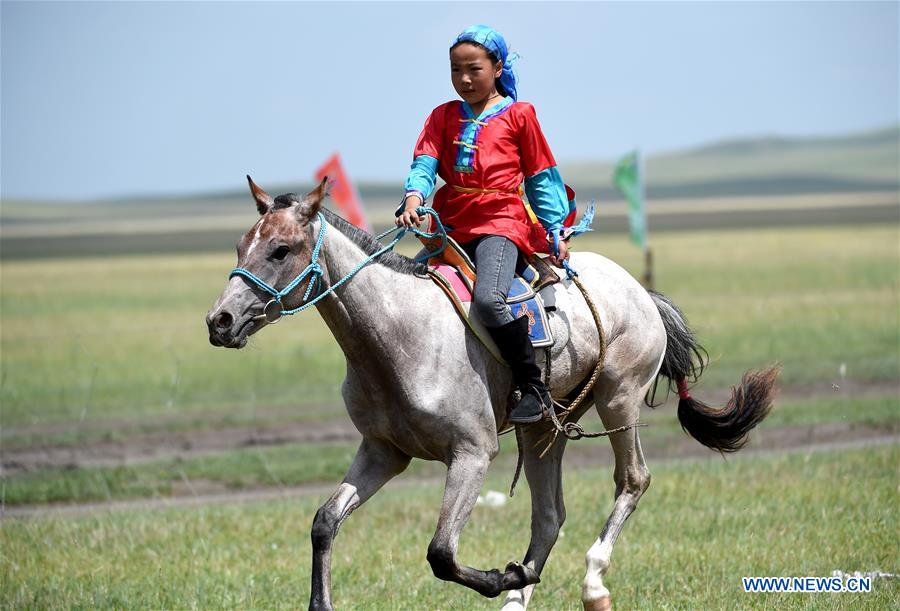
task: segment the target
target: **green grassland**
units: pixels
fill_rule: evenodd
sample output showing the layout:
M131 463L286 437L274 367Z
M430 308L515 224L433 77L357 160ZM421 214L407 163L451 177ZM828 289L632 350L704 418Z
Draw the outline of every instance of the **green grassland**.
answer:
M203 316L220 291L234 262L233 254L201 254L3 261L0 306L0 397L3 447L124 438L133 433L237 424L260 425L345 418L338 391L344 371L342 354L316 313L297 316L259 334L243 352L214 349L208 344ZM894 224L655 233L656 285L682 307L712 358L697 396L730 387L745 369L780 361L785 367L781 384L794 390L758 429L837 423L897 432L900 415L897 392L889 390L900 376L898 229ZM618 543L607 582L618 608L893 608L900 604L900 580L876 580L871 594L743 594L741 576L830 576L833 570L898 572L898 469L900 450L894 445L827 453L792 453L650 463L654 481ZM309 526L322 497L297 500L4 520L0 532L0 605L4 608L289 608L306 605L309 589ZM391 486L343 525L334 556L335 605L346 609L496 608L498 603L433 578L424 557L440 504L440 465L416 461L404 478L427 477L413 486ZM7 504L166 497L193 485L232 489L338 481L355 449L350 442L245 449L183 459L5 475L0 493ZM568 520L533 601L533 608L578 608L584 556L611 507L613 488L611 466L566 471ZM484 568L502 566L525 553L529 515L527 486L503 509L478 507L460 545L462 562ZM684 438L671 407L642 411L644 448L663 448ZM591 234L578 238L577 248L602 252L638 275L642 256L624 237ZM509 436L485 487L506 490L514 454ZM841 390L871 383L882 391L857 396ZM589 452L601 442L573 444L569 453Z
M900 579L875 580L870 594L743 594L741 576L830 576L834 570L898 572L898 511L897 468L900 450L894 446L821 454L792 453L719 460L678 461L653 468L654 481L619 540L606 581L618 608L792 608L815 609L896 608L900 602ZM315 510L323 499L308 498L264 503L103 513L79 517L6 520L0 532L2 546L0 604L5 608L292 608L307 604L310 563L308 531ZM334 598L338 608L405 609L491 609L499 605L461 587L436 580L425 562L425 551L436 521L441 495L440 486L425 484L412 488L390 487L351 517L339 533L334 554ZM566 478L568 519L533 599L533 608L578 609L584 553L596 537L611 506L613 487L609 468L568 472ZM501 566L524 553L528 537L529 497L525 488L504 508L477 507L460 543L461 562L482 568ZM488 487L503 489L507 480L506 474L489 476Z
M234 261L233 254L191 255L4 262L0 320L3 369L0 392L5 443L13 443L33 425L72 424L72 430L111 431L132 423L145 429L185 426L331 418L342 414L338 389L344 373L343 355L316 313L299 315L257 335L244 351L217 350L209 346L203 316L222 288ZM861 226L842 228L751 229L653 235L657 285L682 307L712 358L703 383L717 389L735 384L744 370L778 361L784 364L783 383L825 388L840 382L839 369L844 363L847 379L863 383L898 379L898 320L897 227ZM602 252L638 275L641 270L640 253L623 238L588 235L577 240L575 248Z
M127 443L131 435L226 427L251 427L346 419L339 395L344 358L321 319L312 311L259 333L242 352L211 348L203 319L234 264L233 241L254 219L253 205L241 189L202 197L73 203L1 202L0 325L0 446L5 449L110 441ZM748 369L781 362L784 394L771 415L751 437L750 448L763 448L768 435L830 426L840 432L896 433L900 427L900 283L896 210L889 206L898 189L898 127L834 139L761 139L726 142L648 159L649 195L723 206L719 213L687 214L650 207L657 287L681 306L712 359L695 396L721 395ZM896 444L848 450L739 455L722 459L650 460L654 481L618 542L607 582L617 608L900 608L900 579L875 580L872 594L743 594L741 576L830 576L834 570L900 572L898 521L900 446ZM293 608L306 605L309 591L309 527L323 496L307 495L290 500L3 519L0 529L0 608ZM108 466L5 472L0 479L0 505L164 498L175 494L337 482L350 462L355 443L338 441L261 446ZM408 471L343 525L334 553L335 604L340 608L407 609L485 609L499 606L459 586L435 580L424 558L441 500L441 465L414 460ZM601 440L570 445L570 463L607 466L566 471L568 519L531 607L578 609L584 554L599 532L613 500L612 466L599 459L608 444ZM521 557L527 545L530 499L524 482L505 508L477 507L460 545L462 562L487 569ZM705 197L849 192L879 194L867 208L848 196L853 205L738 213ZM574 249L601 252L640 276L642 255L619 231L624 221L601 206L597 232L577 238ZM685 439L671 405L642 412L644 451L673 456ZM561 164L581 200L599 194L602 203L620 197L610 188L610 163ZM398 195L394 184L360 186L375 222L386 223ZM506 491L515 457L513 436L505 436L485 488ZM266 185L273 194L303 188ZM594 414L585 417L586 428L600 428ZM418 249L411 239L401 247L407 255Z
M337 390L344 370L339 350L316 314L299 316L256 337L251 350L228 352L208 347L201 316L222 285L228 257L208 255L184 258L134 258L121 261L25 262L5 266L19 277L3 298L18 306L18 322L8 324L17 310L4 304L4 411L6 446L127 436L129 432L240 423L269 424L290 420L345 418ZM711 354L712 363L704 378L707 389L733 385L744 369L779 360L784 364L783 385L802 384L819 399L783 401L763 427L828 422L860 422L895 427L900 415L897 393L869 398L819 398L845 382L896 381L898 368L897 319L896 229L860 226L852 229L758 230L655 236L659 285L684 308ZM202 480L233 489L338 480L348 464L354 445L340 443L243 450L199 458L76 470L56 469L6 477L4 494L7 503L66 502L169 495L184 481ZM681 433L672 412L644 410L644 444L667 444ZM639 272L639 254L623 240L588 238L585 242ZM52 435L16 431L15 425L72 422L73 430ZM40 299L35 272L67 296L61 304ZM94 293L101 285L120 294L105 298ZM94 269L87 284L72 269ZM413 471L435 473L419 463ZM17 372L28 385L14 385ZM838 375L842 362L848 379ZM28 306L28 288L36 304Z

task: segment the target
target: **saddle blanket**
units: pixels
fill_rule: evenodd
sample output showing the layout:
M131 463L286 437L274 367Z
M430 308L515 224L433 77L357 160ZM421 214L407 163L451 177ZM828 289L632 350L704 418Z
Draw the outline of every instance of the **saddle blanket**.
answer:
M529 321L529 336L535 348L544 348L552 346L554 342L546 312L556 309L552 290L545 290L559 280L558 276L545 261L536 257L529 261L521 261L507 297L507 302L516 318L527 317ZM441 253L429 259L429 276L446 294L464 321L486 347L502 362L503 360L495 343L479 318L470 314L472 296L476 275L472 262L460 246L449 237ZM438 250L438 244L422 239L427 249L432 252Z
M536 348L552 346L554 342L550 328L543 298L520 274L514 278L506 302L511 307L514 318L527 317L529 320L529 337ZM467 277L456 268L446 264L440 264L430 269L431 274L439 277L438 281L448 294L459 312L467 321L471 318L469 313L471 307L473 286ZM536 272L529 266L525 273L531 272L536 277ZM445 287L452 289L451 295Z

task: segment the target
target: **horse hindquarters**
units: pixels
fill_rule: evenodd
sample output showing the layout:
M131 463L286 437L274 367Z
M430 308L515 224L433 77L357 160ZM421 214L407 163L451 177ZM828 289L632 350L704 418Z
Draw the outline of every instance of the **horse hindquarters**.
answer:
M637 427L644 398L654 382L666 350L665 328L649 295L629 276L615 266L601 275L586 278L585 284L590 284L592 298L599 306L605 322L606 351L604 368L593 392L594 405L606 430L632 427L609 435L609 440L614 453L615 502L596 540L585 555L586 571L582 586L582 602L586 610L604 610L610 608L610 595L602 580L609 567L614 544L650 483L650 473L643 456Z

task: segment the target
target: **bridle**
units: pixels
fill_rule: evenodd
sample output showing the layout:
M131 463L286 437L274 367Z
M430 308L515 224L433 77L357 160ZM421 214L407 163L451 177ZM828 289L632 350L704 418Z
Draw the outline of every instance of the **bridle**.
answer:
M309 265L297 276L280 291L276 289L245 268L237 267L230 272L229 279L238 276L242 277L256 285L260 289L273 297L264 307L263 313L255 317L254 320L265 319L270 324L276 324L283 315L290 315L305 309L320 299L324 294L317 296L314 301L306 303L292 310L282 310L282 299L289 294L309 276L310 280L302 300L306 302L312 292L313 288L318 286L324 273L318 261L325 235L327 225L324 215L318 212L320 227Z
M253 320L265 319L268 324L276 324L283 316L295 314L312 306L346 282L369 263L381 255L393 249L406 233L411 233L426 239L441 237L441 245L438 250L428 253L427 258L442 252L447 243L447 231L440 221L438 214L431 208L420 207L415 211L420 215L429 215L434 218L436 227L434 232L424 232L416 228L408 229L398 227L390 229L375 237L377 241L395 231L399 232L391 242L367 257L342 278L310 300L314 288L318 289L323 277L323 272L319 259L328 224L323 213L318 211L320 226L309 265L280 291L276 289L249 270L241 267L234 268L229 275L229 279L239 275L273 298L264 306L262 314L255 316ZM306 278L310 279L301 301L301 305L292 309L283 309L282 299L298 287Z

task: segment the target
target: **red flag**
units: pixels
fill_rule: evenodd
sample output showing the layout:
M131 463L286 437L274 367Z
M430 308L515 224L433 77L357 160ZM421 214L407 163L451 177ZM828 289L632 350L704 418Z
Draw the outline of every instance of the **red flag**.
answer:
M330 194L342 215L352 224L371 232L371 228L366 219L362 207L361 202L356 190L344 170L338 153L334 153L315 173L317 181L321 181L325 176L329 177L331 185Z

